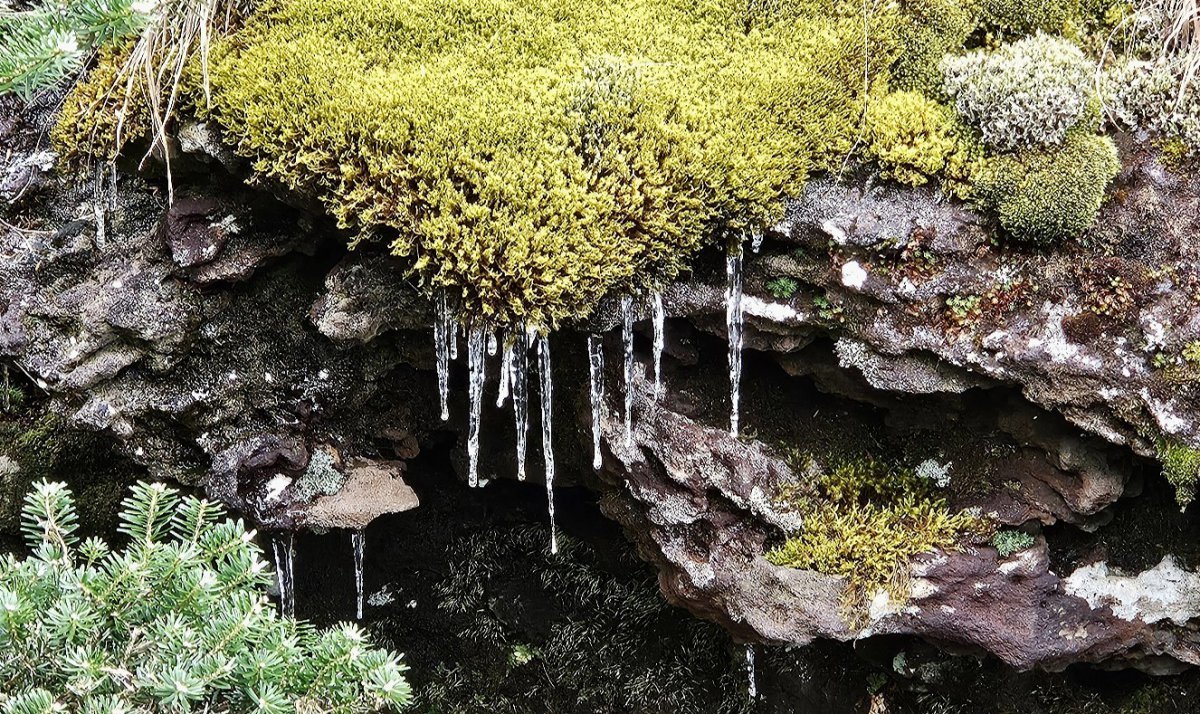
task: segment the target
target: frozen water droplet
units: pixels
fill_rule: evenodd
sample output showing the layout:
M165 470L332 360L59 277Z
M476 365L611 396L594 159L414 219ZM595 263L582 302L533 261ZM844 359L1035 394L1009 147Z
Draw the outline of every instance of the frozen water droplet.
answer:
M665 342L665 313L661 293L655 293L652 297L653 335L654 398L656 402L661 396L661 365Z
M519 480L524 480L526 476L525 466L528 428L529 399L528 392L528 348L526 328L523 323L518 326L512 349L511 393L513 402L516 437L517 476Z
M448 402L448 389L449 365L451 358L451 344L454 339L451 325L452 319L450 315L445 292L440 290L435 301L435 318L434 322L435 342L435 355L441 413L441 419L444 421L449 419Z
M633 300L632 296L625 296L622 301L623 329L623 348L625 388L624 403L624 426L626 445L627 449L632 447L632 415L634 396L633 328L634 322Z
M746 645L745 650L745 660L748 679L748 694L751 699L757 698L757 685L756 676L755 653L754 649L752 645Z

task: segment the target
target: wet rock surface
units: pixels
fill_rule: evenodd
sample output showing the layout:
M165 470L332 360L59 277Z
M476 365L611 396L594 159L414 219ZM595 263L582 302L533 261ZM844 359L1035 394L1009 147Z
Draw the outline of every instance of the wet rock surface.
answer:
M934 194L817 180L745 267L748 365L742 399L749 436L734 440L725 432L727 379L723 370L724 278L717 256L702 256L692 277L667 289L666 397L654 404L640 378L631 446L616 408L622 389L610 343L604 465L596 475L587 467L591 428L582 333L566 328L554 342L560 480L591 484L601 495L601 506L656 568L667 599L725 627L737 640L773 644L915 636L956 652L987 653L1017 668L1061 669L1078 662L1166 671L1199 662L1193 602L1154 603L1129 594L1174 547L1166 540L1141 567L1099 570L1117 504L1136 497L1160 440L1200 447L1195 380L1182 348L1200 336L1199 277L1190 241L1199 229L1196 180L1169 174L1144 154L1131 154L1115 200L1085 243L1043 255L995 245L995 235L975 214ZM43 145L44 115L2 105L0 143L9 158L0 175L0 355L14 365L72 427L109 441L126 459L155 476L197 484L269 528L361 526L414 503L402 480L406 464L430 448L447 448L466 431L460 388L448 423L439 419L428 302L401 277L403 267L370 244L350 253L330 223L244 187L215 162L169 205L156 181L121 172L117 183L74 182ZM839 611L840 577L771 566L762 553L799 525L773 505L782 485L804 479L784 452L833 450L845 442L882 443L916 462L931 458L951 474L947 500L1040 535L1037 547L1005 560L987 546L917 559L909 603L882 604L866 627L851 627ZM485 409L482 479L512 477L511 414ZM1181 557L1170 582L1191 582L1197 563ZM538 480L540 440L531 436L529 474ZM1057 560L1054 539L1072 539L1073 557ZM585 327L614 324L607 312ZM367 503L386 483L390 497Z

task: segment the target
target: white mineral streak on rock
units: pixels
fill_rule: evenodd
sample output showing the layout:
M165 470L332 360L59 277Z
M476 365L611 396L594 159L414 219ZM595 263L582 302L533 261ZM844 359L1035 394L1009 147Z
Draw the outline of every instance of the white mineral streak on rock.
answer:
M1148 624L1168 620L1181 627L1200 615L1200 574L1182 569L1169 554L1155 567L1132 576L1110 571L1107 563L1101 562L1079 568L1063 581L1067 593L1084 599L1093 608L1109 607L1116 617L1130 621L1139 619Z

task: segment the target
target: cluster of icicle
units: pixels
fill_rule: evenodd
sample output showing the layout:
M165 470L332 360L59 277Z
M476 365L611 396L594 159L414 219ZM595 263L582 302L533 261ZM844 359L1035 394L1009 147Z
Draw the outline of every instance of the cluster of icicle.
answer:
M434 330L438 387L442 420L449 420L449 367L457 359L459 332L466 334L469 408L467 441L469 486L478 487L479 445L483 398L488 356L500 355L497 407L512 399L516 431L516 462L518 479L524 480L528 432L530 348L536 350L545 473L551 531L551 552L557 552L553 493L554 461L552 446L552 389L550 345L547 333L520 324L501 340L485 326L459 324L444 292L436 297ZM729 346L729 375L731 394L730 434L738 436L742 358L743 291L742 280L742 249L740 243L731 246L727 255L726 318ZM593 440L593 467L599 469L602 463L600 426L605 405L603 336L594 333L587 338ZM623 375L625 383L623 418L625 448L633 447L633 415L635 366L633 344L634 325L637 317L634 298L627 295L622 301ZM661 361L665 343L665 312L661 293L654 293L648 298L652 329L654 400L662 395ZM752 244L756 249L760 239L756 236Z

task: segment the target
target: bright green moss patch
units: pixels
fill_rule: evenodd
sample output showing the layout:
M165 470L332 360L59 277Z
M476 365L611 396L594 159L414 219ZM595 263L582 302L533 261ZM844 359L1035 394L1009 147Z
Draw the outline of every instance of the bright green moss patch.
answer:
M1117 174L1120 164L1115 146L1110 138L1076 130L1069 133L1062 147L1046 150L1029 150L1016 154L1004 154L988 159L984 168L975 175L975 194L985 208L995 211L1003 229L1018 239L1049 245L1077 237L1092 225L1104 199L1107 186Z
M951 109L916 92L898 91L874 99L868 104L865 124L868 153L880 164L883 176L904 184L914 186L925 184L932 178L940 178L950 193L964 194L972 166L982 158L982 147Z
M318 194L343 224L370 238L385 234L395 254L411 257L425 286L448 288L476 318L501 323L522 320L546 326L585 313L609 290L630 290L672 277L705 239L770 222L811 171L840 161L857 139L862 107L865 53L872 77L884 72L895 56L898 19L892 6L872 3L865 46L863 4L854 0L792 0L763 4L729 0L271 0L240 32L214 49L211 67L213 115L262 176Z
M796 511L803 520L803 529L766 555L768 561L781 566L812 570L847 577L846 605L850 616L879 590L885 590L894 601L907 599L907 567L912 556L938 549L952 549L986 534L990 528L988 522L966 512L952 513L943 499L936 494L934 484L909 470L894 468L867 458L833 467L821 476L814 494L795 489L781 495L782 504Z
M1195 498L1200 477L1200 450L1163 439L1158 442L1157 447L1158 457L1162 465L1163 474L1175 489L1176 499L1181 508L1186 508Z

